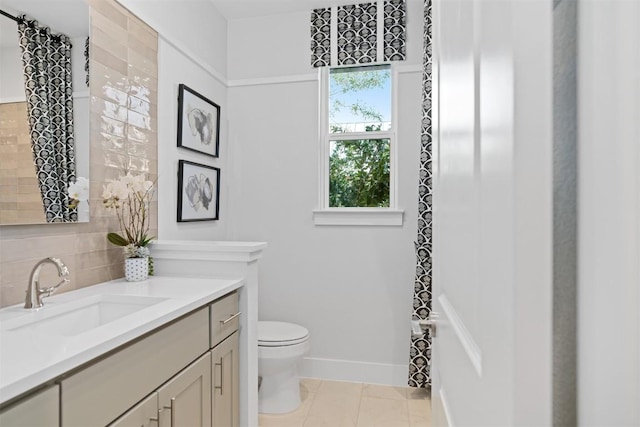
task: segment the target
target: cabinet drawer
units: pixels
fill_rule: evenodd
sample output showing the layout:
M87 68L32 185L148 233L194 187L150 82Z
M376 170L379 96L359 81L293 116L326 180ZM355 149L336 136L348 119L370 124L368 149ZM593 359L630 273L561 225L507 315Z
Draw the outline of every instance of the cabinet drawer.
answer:
M7 409L0 412L0 426L5 427L51 427L59 425L59 389L57 385L27 397Z
M62 426L103 426L114 420L138 402L140 398L149 394L207 350L209 342L208 308L206 307L126 347L62 381L61 399L62 419Z
M239 326L239 312L238 293L234 292L216 301L210 305L211 315L210 313L211 325L211 338L210 347L213 348L220 342L237 330Z

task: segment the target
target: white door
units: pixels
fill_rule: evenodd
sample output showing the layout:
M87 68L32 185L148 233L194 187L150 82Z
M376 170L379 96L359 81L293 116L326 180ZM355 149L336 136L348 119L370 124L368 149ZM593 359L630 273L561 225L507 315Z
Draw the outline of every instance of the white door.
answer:
M640 76L640 2L628 0L584 0L579 3L579 96L580 102L579 189L579 237L578 342L579 346L578 369L578 425L583 426L640 426Z
M505 1L501 0L435 0L433 14L434 66L434 247L433 308L439 315L433 349L433 376L432 399L435 425L467 426L472 425L551 425L551 407L552 187L552 0Z

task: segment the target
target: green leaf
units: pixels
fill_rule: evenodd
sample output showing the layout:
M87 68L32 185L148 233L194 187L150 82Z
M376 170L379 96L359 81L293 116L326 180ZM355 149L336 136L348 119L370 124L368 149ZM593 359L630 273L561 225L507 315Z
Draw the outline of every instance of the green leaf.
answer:
M345 140L338 142L332 142L330 155L329 200L331 207L389 207L389 189L390 177L389 173L390 147L388 139L371 139L369 140Z
M155 236L148 237L144 236L143 235L143 239L139 242L139 246L144 247L145 247L155 239Z
M126 246L130 243L128 241L118 234L116 233L108 233L107 236L108 241L113 244L117 246Z

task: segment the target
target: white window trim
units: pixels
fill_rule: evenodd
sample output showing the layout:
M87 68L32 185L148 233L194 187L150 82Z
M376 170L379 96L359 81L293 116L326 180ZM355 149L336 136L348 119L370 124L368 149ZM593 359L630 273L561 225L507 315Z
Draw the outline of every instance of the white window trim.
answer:
M388 208L328 208L313 211L313 217L315 225L320 225L339 226L343 225L354 226L402 226L403 222L403 210Z
M388 208L332 208L328 206L329 200L329 151L330 147L329 134L328 100L329 67L320 67L318 73L319 85L319 127L318 131L319 145L319 175L318 204L319 208L313 211L314 225L384 226L402 226L404 211L397 206L397 195L398 191L397 178L397 112L398 108L397 91L398 72L394 63L384 62L376 64L389 64L391 68L392 79L391 86L392 118L391 116L392 128L390 132L376 132L331 134L331 140L373 139L378 138L390 138L390 199Z

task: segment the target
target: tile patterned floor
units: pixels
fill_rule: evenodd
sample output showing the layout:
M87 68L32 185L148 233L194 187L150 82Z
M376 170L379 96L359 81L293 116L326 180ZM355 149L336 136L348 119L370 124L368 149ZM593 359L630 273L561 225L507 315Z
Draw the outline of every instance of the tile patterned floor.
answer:
M287 414L277 415L260 414L259 419L260 427L429 427L431 423L431 407L429 397L425 390L405 387L396 387L302 378L301 383L301 391L302 405L295 411Z

